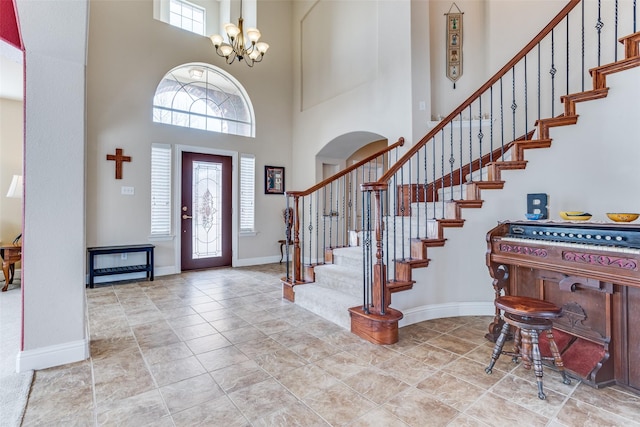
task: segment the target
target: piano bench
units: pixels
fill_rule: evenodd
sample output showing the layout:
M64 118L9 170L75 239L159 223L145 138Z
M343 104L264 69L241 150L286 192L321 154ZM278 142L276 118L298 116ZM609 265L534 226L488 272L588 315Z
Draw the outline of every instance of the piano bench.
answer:
M552 360L562 375L564 384L570 384L570 380L566 374L561 356L554 339L552 330L553 324L551 319L561 316L562 310L554 304L543 300L533 298L517 296L502 296L495 299L495 306L503 312L503 318L504 323L493 350L490 363L484 371L490 375L497 360L501 354L510 355L515 363L521 358L525 369L530 369L533 363L538 389L538 396L541 400L546 398L543 388L543 379L542 360ZM540 352L539 345L539 332L545 332L552 355L552 357L543 357ZM503 347L511 327L514 327L514 352L504 351Z

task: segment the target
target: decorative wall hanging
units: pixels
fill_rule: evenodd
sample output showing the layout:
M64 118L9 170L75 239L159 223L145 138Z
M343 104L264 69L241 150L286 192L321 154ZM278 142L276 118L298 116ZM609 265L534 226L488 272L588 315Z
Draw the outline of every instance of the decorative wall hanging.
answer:
M453 81L453 88L456 88L455 82L463 75L462 61L463 23L463 13L454 2L445 16L447 21L446 32L446 74L449 79ZM458 12L451 12L455 8Z
M285 167L265 166L265 194L284 194L285 188Z
M115 179L122 179L122 162L131 162L131 156L123 156L123 149L119 148L116 148L116 155L107 154L106 159L110 161L115 161Z

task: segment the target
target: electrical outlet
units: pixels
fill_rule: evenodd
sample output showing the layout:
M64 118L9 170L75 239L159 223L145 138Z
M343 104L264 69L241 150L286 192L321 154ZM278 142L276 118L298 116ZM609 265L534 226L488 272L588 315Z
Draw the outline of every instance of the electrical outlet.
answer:
M121 259L124 260L128 259L127 258L127 255L129 254L126 253L122 253L121 255Z

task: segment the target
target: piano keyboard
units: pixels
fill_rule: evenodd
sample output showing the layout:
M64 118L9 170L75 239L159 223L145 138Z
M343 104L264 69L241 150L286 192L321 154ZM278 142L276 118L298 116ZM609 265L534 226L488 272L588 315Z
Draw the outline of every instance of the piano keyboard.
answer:
M535 244L548 246L552 246L572 248L584 250L590 250L623 253L636 254L640 254L640 248L635 248L607 245L597 245L585 243L577 243L527 238L523 238L507 236L504 236L499 240L504 241L516 242L528 244Z

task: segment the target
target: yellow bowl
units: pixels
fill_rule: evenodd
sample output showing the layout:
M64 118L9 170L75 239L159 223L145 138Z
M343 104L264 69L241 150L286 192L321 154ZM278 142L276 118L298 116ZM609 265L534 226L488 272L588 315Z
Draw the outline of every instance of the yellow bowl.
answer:
M583 221L588 220L593 216L589 213L588 213L580 211L562 211L559 213L562 218L566 220L572 220Z
M640 217L640 214L636 213L607 213L608 218L616 222L630 222L634 221Z

